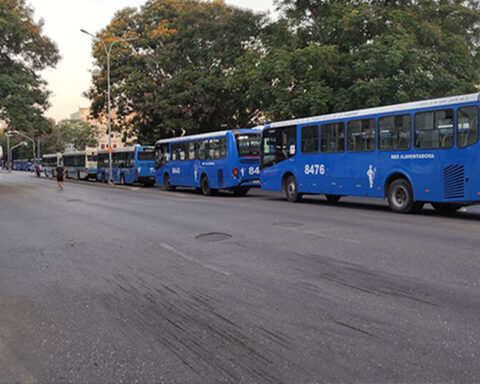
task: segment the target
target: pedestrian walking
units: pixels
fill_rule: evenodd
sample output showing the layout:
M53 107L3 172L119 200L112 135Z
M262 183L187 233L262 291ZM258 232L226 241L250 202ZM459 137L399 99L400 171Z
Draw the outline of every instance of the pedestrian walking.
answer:
M41 169L40 164L37 164L35 168L35 170L37 177L40 177L41 173Z
M58 188L61 190L63 190L63 186L65 173L65 170L62 163L59 163L56 169L57 178Z

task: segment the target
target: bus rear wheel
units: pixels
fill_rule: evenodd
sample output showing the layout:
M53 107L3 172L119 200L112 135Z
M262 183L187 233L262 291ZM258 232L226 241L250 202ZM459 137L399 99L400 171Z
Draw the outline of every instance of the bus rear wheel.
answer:
M246 196L248 193L250 188L248 187L239 187L233 191L234 196L241 197Z
M462 206L457 204L445 203L431 203L436 212L442 215L447 215L452 214L458 211Z
M164 184L167 191L174 191L175 189L174 185L173 187L170 181L170 177L168 173L166 173L164 177Z
M390 185L388 189L388 202L390 207L393 212L402 213L409 213L413 212L415 205L413 198L413 193L410 185L408 181L404 179L398 179L393 181Z
M341 197L340 195L326 194L325 196L327 200L328 203L333 204L337 203L340 199Z
M201 190L203 195L207 196L211 196L215 194L216 190L215 190L211 188L210 187L209 181L207 176L204 175L201 180Z
M300 193L298 193L297 183L295 177L291 175L287 178L284 186L286 197L289 202L296 202L300 201L303 195Z

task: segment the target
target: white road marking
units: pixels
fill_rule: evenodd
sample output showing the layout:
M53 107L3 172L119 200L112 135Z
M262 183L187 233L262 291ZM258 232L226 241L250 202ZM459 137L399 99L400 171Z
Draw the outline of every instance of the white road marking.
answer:
M208 265L197 260L192 257L187 255L181 251L173 247L167 243L163 243L159 245L166 250L171 252L181 257L186 260L199 265L205 268L209 269L227 276L231 276L231 273L222 270L216 267Z

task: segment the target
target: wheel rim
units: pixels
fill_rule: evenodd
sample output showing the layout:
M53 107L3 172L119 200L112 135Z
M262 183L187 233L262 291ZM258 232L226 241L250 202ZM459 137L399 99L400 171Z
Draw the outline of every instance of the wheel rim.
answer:
M288 196L293 197L296 192L296 187L294 182L289 182L287 186L287 192Z
M408 199L408 193L403 187L399 187L394 190L393 195L393 199L392 200L395 206L400 207L404 207Z

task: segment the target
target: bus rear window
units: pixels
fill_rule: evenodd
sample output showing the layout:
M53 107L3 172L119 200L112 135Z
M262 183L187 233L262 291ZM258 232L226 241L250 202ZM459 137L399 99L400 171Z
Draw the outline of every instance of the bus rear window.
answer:
M252 156L259 156L260 154L261 138L261 134L239 134L241 135L236 135L236 137L238 152L239 157Z
M155 160L155 152L153 151L150 151L146 152L138 152L138 160L141 161L151 161Z

